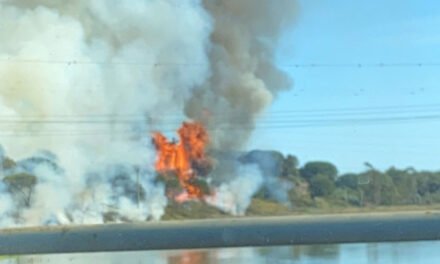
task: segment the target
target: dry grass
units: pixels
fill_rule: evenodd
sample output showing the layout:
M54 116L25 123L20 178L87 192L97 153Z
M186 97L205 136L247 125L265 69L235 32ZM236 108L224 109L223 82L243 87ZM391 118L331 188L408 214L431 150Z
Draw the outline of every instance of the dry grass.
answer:
M203 202L197 201L187 201L189 202L180 203L172 202L167 206L165 210L165 214L162 218L162 220L173 220L194 219L217 218L219 218L230 216L217 208L209 205Z
M294 215L309 215L332 214L355 213L393 212L426 211L440 211L440 204L426 205L413 205L391 206L348 207L336 206L302 207L291 207L272 201L258 198L254 198L246 213L246 216L271 216ZM192 219L221 218L230 217L232 216L214 207L202 202L194 201L181 204L177 203L173 203L167 206L163 220L177 220Z

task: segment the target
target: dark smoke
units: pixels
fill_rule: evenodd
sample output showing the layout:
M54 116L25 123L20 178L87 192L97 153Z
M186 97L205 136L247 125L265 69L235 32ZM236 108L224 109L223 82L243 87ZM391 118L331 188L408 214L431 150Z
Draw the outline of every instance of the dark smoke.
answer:
M262 0L204 0L203 4L213 19L213 31L211 35L211 48L209 52L209 58L211 69L211 75L202 86L193 93L185 105L186 114L194 119L203 120L208 124L214 139L213 146L218 149L238 149L245 145L259 115L273 100L279 92L292 87L292 81L287 75L276 67L274 63L275 48L278 39L287 26L291 25L295 17L297 6L296 1L290 0L278 0L274 1Z

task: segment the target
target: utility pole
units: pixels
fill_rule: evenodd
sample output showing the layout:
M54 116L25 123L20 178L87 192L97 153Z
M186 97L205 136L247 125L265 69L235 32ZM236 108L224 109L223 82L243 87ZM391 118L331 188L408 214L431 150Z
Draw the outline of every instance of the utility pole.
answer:
M362 181L359 176L358 179L358 185L368 185L370 182L371 180L368 176L365 181ZM364 205L364 191L361 187L360 189L360 206L363 207ZM364 165L370 168L372 168L372 165L370 163L366 162L365 161Z
M137 206L139 209L140 205L140 177L139 168L137 165L135 169L136 173L136 183L137 199Z

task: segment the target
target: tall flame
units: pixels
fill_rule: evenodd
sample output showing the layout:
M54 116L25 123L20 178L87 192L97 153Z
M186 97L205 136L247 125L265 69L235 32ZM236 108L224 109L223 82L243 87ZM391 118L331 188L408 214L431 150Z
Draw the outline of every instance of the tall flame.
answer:
M206 157L205 149L209 141L208 133L201 123L195 122L184 122L178 131L179 138L179 142L170 141L162 134L158 132L153 134L153 139L157 152L157 159L155 165L156 170L161 173L174 172L178 178L180 185L187 192L183 194L182 199L201 198L203 195L201 188L194 183L195 178L197 175L193 167L205 161Z

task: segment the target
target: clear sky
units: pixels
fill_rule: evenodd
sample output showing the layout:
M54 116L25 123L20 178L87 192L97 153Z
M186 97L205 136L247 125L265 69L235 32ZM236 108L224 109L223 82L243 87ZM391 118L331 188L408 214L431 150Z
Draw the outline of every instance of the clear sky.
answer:
M363 1L341 0L324 1L320 0L302 0L297 23L282 39L278 50L277 63L294 78L294 88L280 95L268 111L268 120L283 120L273 122L278 125L257 129L250 143L250 148L275 149L296 155L302 164L311 160L323 160L333 162L343 172L365 170L365 160L381 170L393 165L403 168L413 166L417 169L440 170L440 118L408 122L382 122L360 123L346 122L342 125L336 125L332 122L322 123L317 121L311 127L294 127L295 122L314 119L370 119L420 116L440 114L440 1L436 0L375 0ZM437 66L384 67L289 67L294 64L307 64L311 63L336 64L416 63L439 63ZM362 110L328 110L328 109L354 108ZM395 108L381 108L395 105Z

